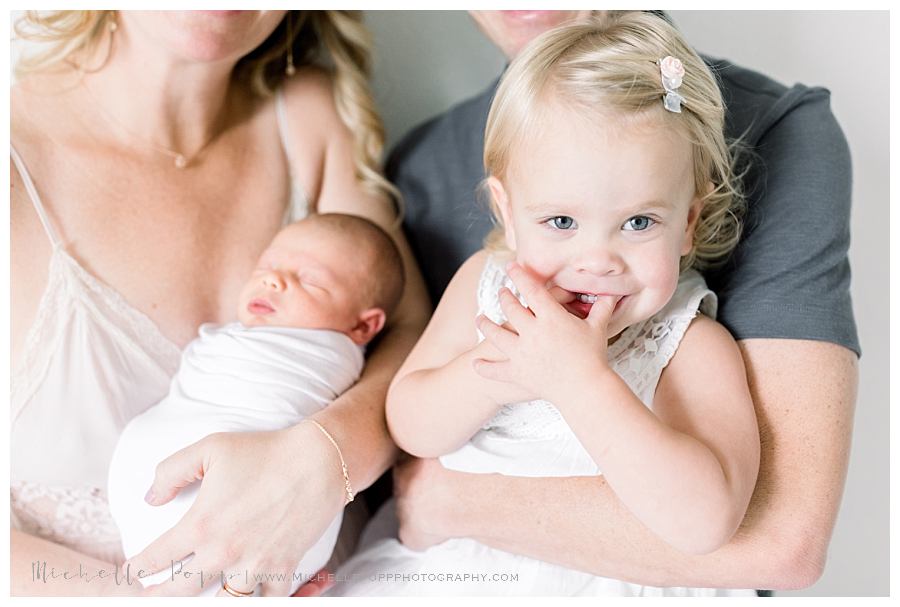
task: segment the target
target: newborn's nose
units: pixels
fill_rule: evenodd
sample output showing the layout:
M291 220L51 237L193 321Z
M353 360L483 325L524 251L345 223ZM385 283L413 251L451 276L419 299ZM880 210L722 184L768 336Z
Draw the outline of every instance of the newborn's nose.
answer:
M268 289L276 291L283 291L285 288L285 282L279 273L272 271L274 272L267 272L263 277L263 284Z

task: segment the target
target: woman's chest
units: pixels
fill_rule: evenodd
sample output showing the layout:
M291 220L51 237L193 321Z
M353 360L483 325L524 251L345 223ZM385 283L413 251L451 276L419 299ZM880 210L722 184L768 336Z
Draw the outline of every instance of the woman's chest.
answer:
M94 274L117 289L127 301L155 321L164 335L182 346L196 335L197 327L204 322L226 322L236 319L238 293L251 273L257 258L281 226L287 204L286 196L267 196L248 204L218 200L222 204L197 203L188 212L183 208L160 208L157 213L140 212L133 220L121 219L115 223L116 236L105 240L99 234L75 248L81 259L89 260Z
M120 293L124 300L154 321L165 336L181 347L196 335L197 326L204 322L225 322L234 319L238 294L243 283L250 274L257 258L282 224L290 197L290 185L286 177L265 179L226 172L219 179L202 179L197 182L170 183L161 178L154 180L142 179L128 187L116 181L99 188L95 182L87 183L63 204L56 206L54 215L66 249L88 272Z

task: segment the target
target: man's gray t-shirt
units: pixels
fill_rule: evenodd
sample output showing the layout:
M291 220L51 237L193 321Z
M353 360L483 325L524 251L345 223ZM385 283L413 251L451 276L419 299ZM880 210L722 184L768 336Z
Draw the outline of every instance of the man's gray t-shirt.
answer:
M705 272L706 281L719 297L718 319L737 338L788 338L830 341L860 353L850 296L850 270L848 261L851 167L847 142L830 109L830 93L826 89L799 85L788 88L760 74L720 60L707 60L720 81L726 108L726 137L741 140L752 152L743 183L748 202L741 242L722 268ZM396 146L388 162L387 175L404 195L406 232L435 304L460 265L483 246L483 240L493 226L487 202L478 190L484 177L482 158L484 128L496 82L484 92L413 130Z

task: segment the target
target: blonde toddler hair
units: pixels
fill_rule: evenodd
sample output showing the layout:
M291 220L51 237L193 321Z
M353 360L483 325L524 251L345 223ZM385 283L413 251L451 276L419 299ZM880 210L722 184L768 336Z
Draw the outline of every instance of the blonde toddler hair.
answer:
M625 12L551 30L530 43L509 67L498 88L490 110L485 133L484 162L486 173L502 180L507 173L512 149L533 131L549 98L565 104L601 121L652 115L658 124L677 130L691 142L695 192L704 202L695 231L692 251L681 258L681 271L693 267L701 270L721 264L739 240L743 200L734 168L733 153L724 138L724 105L716 79L703 61L671 24L655 15L641 12ZM684 99L681 114L665 110L663 104L664 89L658 61L670 55L683 61L685 74L678 92ZM502 221L494 200L491 205L497 226L486 239L487 249L503 249Z

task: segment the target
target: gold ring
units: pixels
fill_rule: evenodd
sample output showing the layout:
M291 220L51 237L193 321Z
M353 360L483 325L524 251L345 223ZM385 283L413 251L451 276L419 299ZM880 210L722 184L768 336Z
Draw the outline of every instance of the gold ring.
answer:
M254 595L254 590L247 592L241 591L233 588L228 585L227 581L223 580L223 589L229 594L234 597L248 597Z

